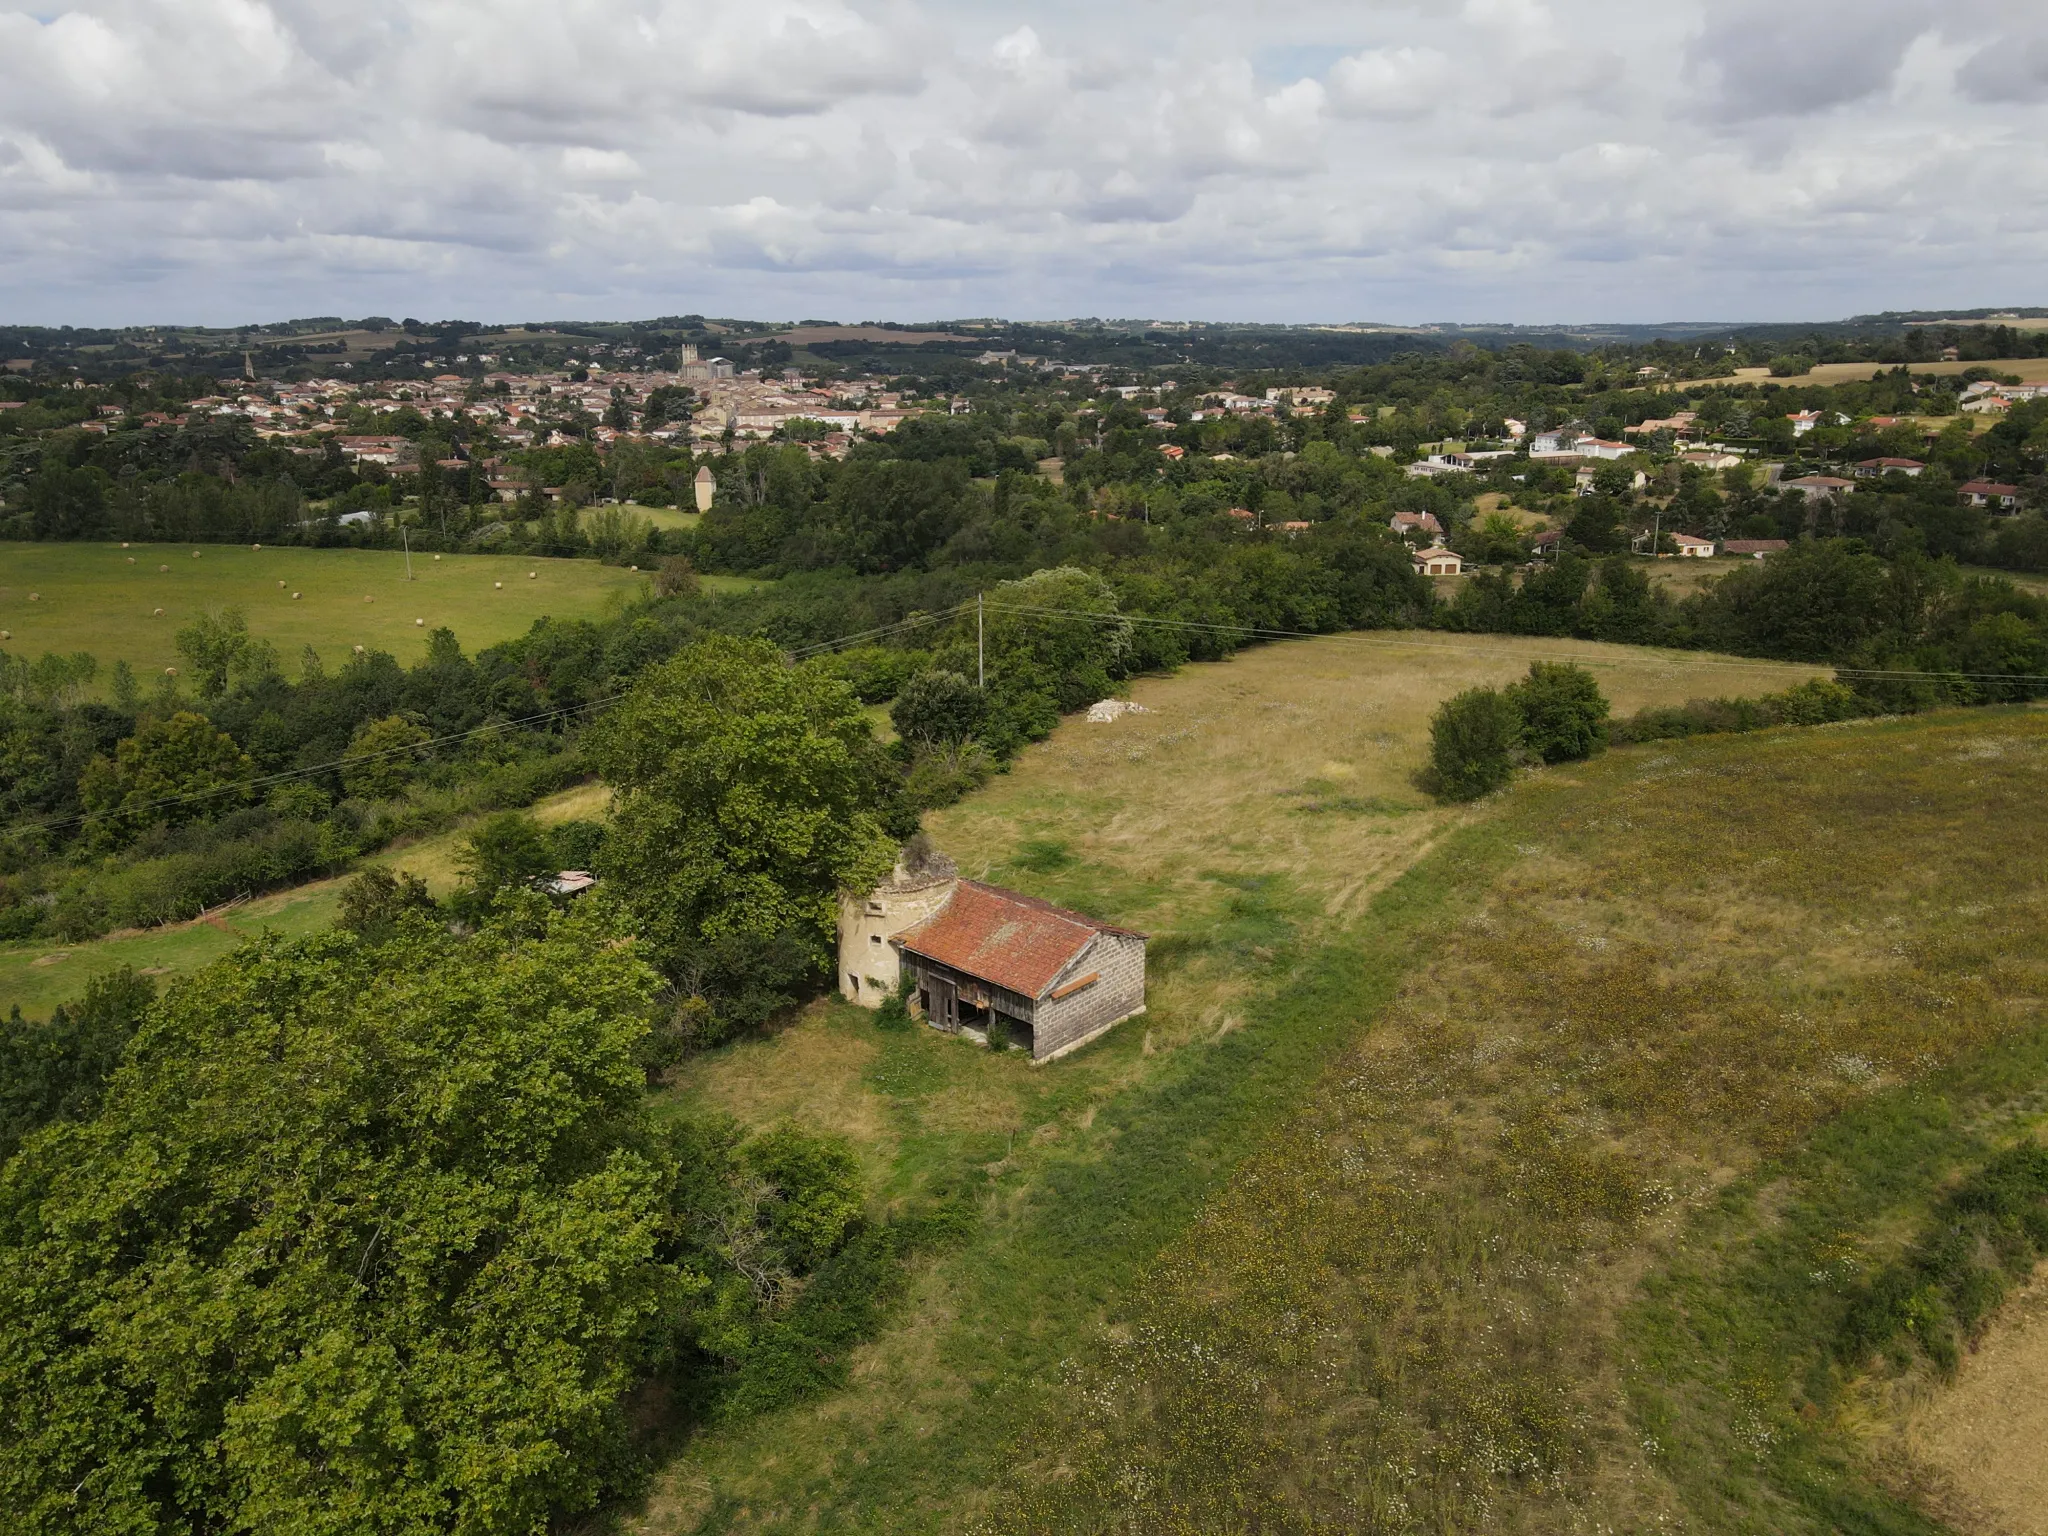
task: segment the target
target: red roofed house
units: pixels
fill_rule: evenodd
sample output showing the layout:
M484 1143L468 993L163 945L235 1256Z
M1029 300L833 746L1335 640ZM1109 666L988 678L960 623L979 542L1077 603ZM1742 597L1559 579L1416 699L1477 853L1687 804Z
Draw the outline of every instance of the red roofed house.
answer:
M958 878L949 860L929 854L910 866L900 862L891 878L863 899L843 898L840 925L840 990L849 1000L876 1008L908 976L917 1005L931 1025L947 1032L983 1034L1000 1017L1010 1037L1040 1062L1071 1052L1145 1009L1145 936L1005 889Z
M1442 536L1444 529L1432 513L1424 512L1420 513L1396 512L1390 519L1388 527L1393 531L1404 536L1411 534L1428 535L1432 540Z
M1857 462L1855 467L1858 478L1871 478L1894 472L1916 478L1924 469L1926 465L1921 461L1900 457L1880 457Z
M2016 510L2020 492L2017 486L1985 481L1971 481L1958 487L1958 495L1965 505L2002 511Z

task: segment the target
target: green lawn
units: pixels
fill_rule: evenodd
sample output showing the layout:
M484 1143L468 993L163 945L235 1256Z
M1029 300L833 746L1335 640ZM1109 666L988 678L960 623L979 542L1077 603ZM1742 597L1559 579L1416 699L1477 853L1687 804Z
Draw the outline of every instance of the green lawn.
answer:
M144 679L177 662L174 631L210 608L240 607L254 634L275 644L288 673L296 676L303 647L314 646L331 667L344 661L355 645L389 651L409 666L423 651L429 630L446 625L470 653L522 634L537 617L592 618L648 589L646 575L588 560L414 554L409 583L401 552L179 544L0 543L0 628L11 636L0 644L17 656L88 651L99 657L102 683L115 660L127 660Z
M660 529L695 529L704 515L696 511L673 508L643 506L631 503L626 509L632 514L644 518Z

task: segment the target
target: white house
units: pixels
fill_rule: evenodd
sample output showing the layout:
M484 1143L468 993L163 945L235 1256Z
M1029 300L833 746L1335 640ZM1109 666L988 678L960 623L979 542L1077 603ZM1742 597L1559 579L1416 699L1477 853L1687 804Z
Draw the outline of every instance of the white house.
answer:
M1978 508L1987 508L2002 512L2017 510L2020 492L2017 486L1985 481L1971 481L1957 488L1959 497L1965 505Z
M1453 551L1443 547L1433 545L1413 554L1412 561L1416 573L1431 576L1449 575L1453 576L1462 575L1463 559Z

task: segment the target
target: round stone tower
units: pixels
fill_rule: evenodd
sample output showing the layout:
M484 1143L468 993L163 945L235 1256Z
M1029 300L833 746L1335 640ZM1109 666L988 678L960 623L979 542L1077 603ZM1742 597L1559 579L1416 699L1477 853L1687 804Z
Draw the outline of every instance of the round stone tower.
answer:
M871 1008L878 1007L897 986L900 974L900 956L890 939L940 912L951 899L959 877L953 862L919 839L906 846L889 878L864 897L844 895L840 899L838 986L844 998Z

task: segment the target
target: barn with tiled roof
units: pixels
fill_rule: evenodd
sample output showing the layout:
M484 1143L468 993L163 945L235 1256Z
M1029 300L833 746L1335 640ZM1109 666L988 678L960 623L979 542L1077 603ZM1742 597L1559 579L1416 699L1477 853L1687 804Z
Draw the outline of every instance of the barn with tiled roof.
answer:
M1145 935L1019 893L967 879L946 879L943 892L902 880L881 889L861 907L848 902L842 924L843 990L851 1000L878 1005L886 989L879 978L861 976L866 950L888 948L891 972L911 978L915 1000L928 1022L941 1030L987 1035L992 1025L1040 1061L1067 1053L1145 1009ZM890 899L916 890L915 901ZM890 920L901 909L907 923Z

